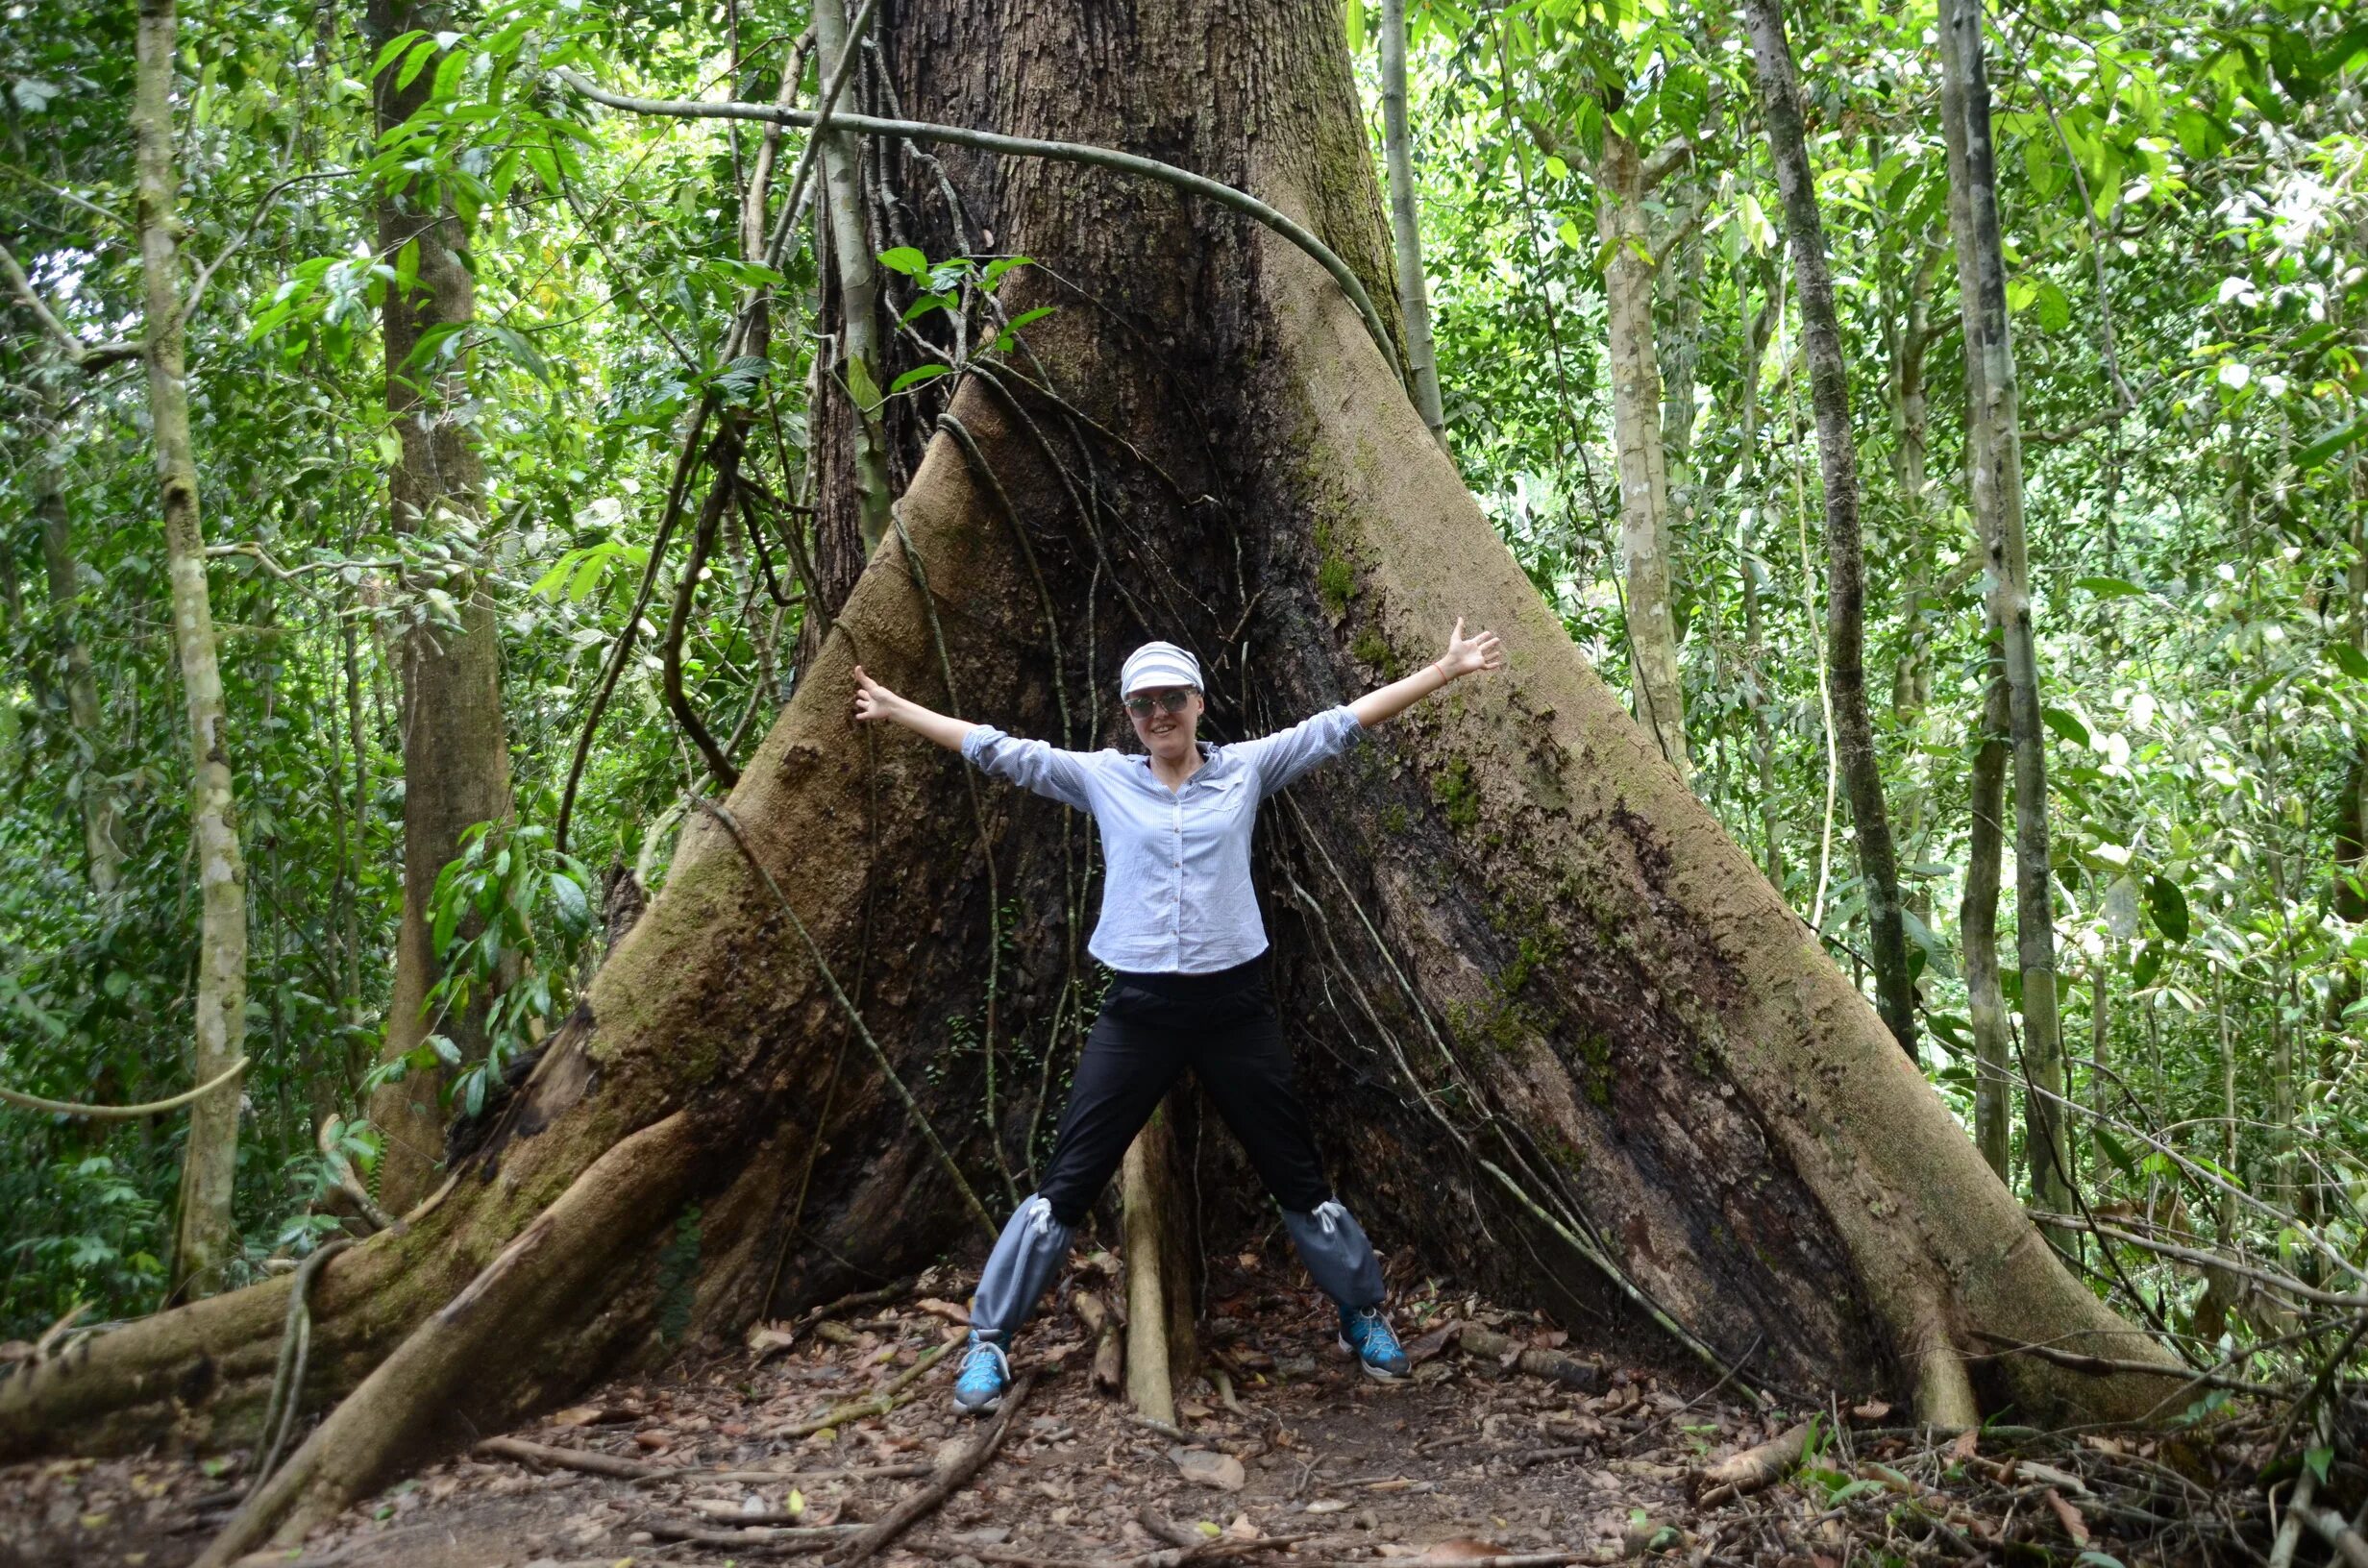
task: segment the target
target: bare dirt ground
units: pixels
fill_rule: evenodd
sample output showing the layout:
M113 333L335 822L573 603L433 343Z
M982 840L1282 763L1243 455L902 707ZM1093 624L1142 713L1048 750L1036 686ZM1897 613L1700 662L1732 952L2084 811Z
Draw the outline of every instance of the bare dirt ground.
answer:
M1202 1377L1185 1386L1177 1432L1151 1431L1106 1388L1111 1359L1093 1308L1115 1297L1104 1261L1083 1262L1014 1358L1033 1384L1007 1420L980 1422L950 1409L967 1279L936 1274L809 1321L759 1328L742 1352L608 1384L579 1405L399 1483L289 1551L248 1558L296 1568L506 1568L847 1559L869 1527L946 1494L869 1559L891 1568L1214 1563L1495 1562L1506 1568L1638 1558L1831 1568L1853 1562L2174 1563L2259 1561L2270 1544L2243 1445L2178 1435L1993 1433L1928 1441L1879 1406L1819 1412L1754 1408L1710 1371L1603 1364L1542 1320L1418 1286L1401 1292L1400 1327L1421 1362L1409 1382L1378 1384L1336 1349L1329 1306L1247 1255L1214 1268ZM248 1455L62 1461L0 1469L0 1568L181 1568L200 1552L243 1489ZM1817 1415L1805 1461L1764 1489L1719 1487L1717 1465L1797 1428Z

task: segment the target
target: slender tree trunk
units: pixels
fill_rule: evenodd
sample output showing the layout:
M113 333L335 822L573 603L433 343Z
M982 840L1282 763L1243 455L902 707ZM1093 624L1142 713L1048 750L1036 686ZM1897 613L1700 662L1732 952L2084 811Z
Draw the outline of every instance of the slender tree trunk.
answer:
M1172 1106L1164 1105L1132 1142L1123 1158L1120 1179L1127 1308L1126 1384L1129 1402L1140 1414L1172 1425L1175 1420L1174 1386L1197 1372L1194 1308L1197 1272L1183 1221L1187 1208Z
M335 1261L314 1286L313 1397L352 1391L242 1514L210 1560L283 1540L425 1454L458 1446L614 1366L662 1356L655 1263L698 1210L692 1332L718 1337L973 1241L997 1156L1040 1109L1018 1089L982 1126L983 1063L941 1051L952 1019L981 1011L998 904L1034 912L1007 933L1012 1028L1046 1039L1086 898L1072 895L1059 805L1008 792L974 817L960 766L915 736L852 728L852 664L907 693L1025 734L1061 734L1061 693L1094 692L1152 625L1203 655L1216 735L1264 732L1362 687L1361 647L1427 654L1456 614L1506 636L1514 670L1377 732L1271 802L1261 854L1279 1003L1308 1045L1300 1064L1333 1185L1387 1246L1506 1296L1660 1328L1676 1353L1786 1388L1886 1388L1951 1426L2006 1403L2034 1416L2136 1417L2181 1390L2176 1365L2064 1270L1872 1014L1578 655L1558 618L1501 547L1332 278L1295 248L1221 208L1098 169L944 158L978 225L1045 265L1012 278L1015 308L1094 294L1035 325L1026 355L974 365L950 403L979 456L901 399L889 429L923 452L886 540L724 810L697 813L665 882L515 1096L474 1129L462 1169L409 1219ZM1390 249L1335 5L1314 0L1249 9L1219 30L1188 0L1144 0L1122 38L1085 28L1057 0L896 0L883 17L884 61L914 118L1162 153L1297 213L1368 284L1386 287ZM111 1332L0 1383L0 1451L147 1442L162 1424L220 1443L251 1430L272 1379L285 1282ZM2098 1377L1992 1349L1991 1334L2163 1367ZM943 246L946 221L901 157L890 157L926 245Z
M2035 1198L2042 1208L2061 1213L2072 1208L2069 1149L2061 1105L2064 1080L2056 981L2048 791L2024 527L2017 386L2010 335L1979 0L1944 0L1940 30L1951 196L1967 368L1973 509L1986 555L1990 618L2000 639L2014 781L2018 956L2022 983L2023 1062L2033 1091L2026 1096L2027 1141Z
M64 453L61 433L52 429L39 433L40 451L34 461L32 509L40 526L53 629L61 649L86 845L87 874L93 891L103 903L112 899L120 881L121 850L117 843L118 809L114 790L104 766L106 744L95 666L80 629L81 572L73 551L63 479Z
M1398 298L1404 328L1404 351L1412 377L1414 400L1426 427L1444 451L1448 450L1424 273L1408 116L1405 0L1383 0L1380 44L1381 86L1390 217Z
M1760 310L1751 315L1745 332L1745 352L1739 407L1740 444L1737 488L1746 503L1737 508L1737 548L1744 615L1748 696L1763 837L1763 868L1772 887L1782 895L1785 888L1781 801L1776 780L1773 727L1768 717L1764 630L1757 554L1752 534L1754 520L1765 514L1757 498L1757 463L1761 410L1760 388L1766 347L1773 331L1780 301L1772 289ZM1738 285L1748 311L1748 287Z
M1864 572L1860 523L1860 488L1846 373L1823 232L1809 165L1795 72L1779 0L1748 0L1747 12L1771 150L1784 204L1802 317L1802 338L1817 426L1828 557L1827 638L1836 742L1855 829L1880 1014L1912 1059L1916 1051L1914 996L1909 973L1897 869L1867 703L1863 653Z
M861 161L866 155L852 135L827 134L823 137L823 203L831 235L830 249L839 294L836 380L848 399L851 421L852 475L862 544L867 556L888 530L891 492L880 410L882 394L889 381L882 359L878 322L878 269L862 193ZM849 22L845 0L815 0L812 10L821 70L826 80L848 47Z
M1683 778L1691 775L1673 596L1674 569L1668 516L1668 488L1661 429L1661 379L1656 360L1652 310L1657 261L1650 248L1644 162L1634 143L1608 131L1597 165L1596 216L1599 238L1613 251L1604 272L1613 380L1615 438L1621 507L1620 540L1636 718L1656 737L1665 757Z
M1967 865L1960 919L1970 1027L1975 1045L1975 1139L1984 1158L2002 1183L2010 1182L2010 1128L2014 1073L1997 944L1997 914L2003 869L2005 781L2009 756L2007 702L2003 674L1994 651L1986 659L1986 698L1976 721L1979 738L1968 779L1970 828Z
M485 1017L494 995L481 993L465 1015L432 1011L427 998L441 970L431 938L432 894L442 869L461 852L463 834L478 823L508 821L512 806L495 606L485 577L471 565L457 582L440 575L404 583L416 607L398 643L404 777L404 895L383 1055L389 1059L413 1054L432 1033L452 1041L465 1065L486 1055ZM402 190L382 184L377 200L378 247L405 274L415 257L416 282L408 289L389 284L382 310L386 409L403 450L388 473L389 520L395 532L451 542L464 562L484 551L483 472L473 429L466 355L408 362L424 334L442 329L467 330L474 320L474 281L466 257L470 236L434 180L413 175ZM414 1066L372 1094L367 1114L383 1138L379 1201L392 1214L406 1212L433 1187L443 1156L449 1070L441 1062ZM435 75L432 64L400 87L401 56L374 83L377 123L382 135L402 125L426 102ZM377 44L417 28L433 33L446 23L438 8L413 0L368 0L368 33ZM426 613L430 589L447 592L457 608L457 625Z
M192 862L201 895L192 1069L196 1083L209 1082L241 1059L245 1034L247 925L245 870L238 839L216 638L210 609L187 398L175 205L179 185L171 108L177 18L174 0L141 0L138 10L135 108L137 215L145 294L144 355L171 585L175 650L182 674L192 752ZM233 1209L241 1090L235 1082L195 1103L184 1157L170 1279L174 1297L204 1296L218 1289L236 1246Z

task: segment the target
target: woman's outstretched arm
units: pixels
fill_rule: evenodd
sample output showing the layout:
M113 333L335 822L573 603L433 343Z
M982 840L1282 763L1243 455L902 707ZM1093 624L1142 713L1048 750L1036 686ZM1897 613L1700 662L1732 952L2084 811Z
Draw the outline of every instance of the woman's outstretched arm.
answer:
M1500 639L1494 633L1485 630L1468 638L1464 634L1464 621L1459 617L1450 635L1446 653L1424 669L1362 697L1348 706L1362 725L1369 728L1397 716L1418 701L1467 674L1502 668L1506 661Z
M935 712L895 693L871 678L858 664L853 671L855 684L854 716L858 722L892 721L948 749L960 751L966 737L974 726L972 723Z
M854 715L858 722L891 721L948 749L959 752L969 764L1041 795L1090 811L1089 761L1081 754L1056 748L1044 742L1015 738L990 724L974 723L935 712L896 694L874 680L858 665L853 672L856 684Z

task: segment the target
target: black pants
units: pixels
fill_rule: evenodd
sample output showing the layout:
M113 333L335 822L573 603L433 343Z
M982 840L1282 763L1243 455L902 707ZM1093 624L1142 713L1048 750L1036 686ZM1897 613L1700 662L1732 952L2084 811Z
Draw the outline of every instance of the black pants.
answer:
M1039 1188L1062 1226L1077 1226L1120 1164L1129 1144L1182 1072L1189 1066L1227 1126L1243 1144L1268 1190L1285 1211L1307 1213L1332 1197L1294 1082L1293 1066L1262 956L1239 967L1208 974L1117 974L1084 1045L1049 1164Z

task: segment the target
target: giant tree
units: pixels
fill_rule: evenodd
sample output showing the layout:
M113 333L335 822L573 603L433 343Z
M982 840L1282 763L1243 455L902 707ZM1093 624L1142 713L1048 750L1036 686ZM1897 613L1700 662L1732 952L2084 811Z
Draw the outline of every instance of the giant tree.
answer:
M1335 7L1315 0L1252 9L1221 30L1185 0L1141 4L1123 19L1034 0L894 0L880 14L881 63L974 223L1040 264L1004 274L999 304L1025 328L1024 355L922 312L945 373L887 405L887 436L919 451L912 483L784 713L726 802L701 805L664 885L516 1094L468 1132L456 1177L400 1228L333 1260L315 1286L311 1396L346 1398L217 1543L216 1561L629 1360L830 1295L858 1269L895 1274L977 1232L997 1147L1024 1144L1044 1090L1019 1084L982 1124L983 1054L941 1048L975 1025L998 963L1015 1029L1073 1045L1086 992L1073 941L1092 900L1060 807L997 792L974 808L957 763L917 740L853 735L851 666L957 712L1078 746L1093 742L1119 653L1154 634L1199 649L1219 733L1265 730L1422 658L1456 613L1504 632L1514 666L1488 699L1448 701L1277 801L1262 867L1284 1011L1300 1026L1340 1186L1390 1243L1503 1292L1621 1313L1760 1387L1890 1389L1950 1425L2009 1402L2034 1416L2141 1416L2176 1390L2167 1360L2066 1273L1862 999L1602 684L1484 520L1407 397L1384 328L1390 250ZM287 1281L104 1335L0 1386L0 1450L136 1443L172 1419L201 1441L250 1432L267 1391ZM1257 194L1274 222L1166 181L932 124L1121 149ZM957 255L942 195L895 144L882 159L933 257ZM613 105L687 116L801 117L770 105L606 98ZM1998 1342L2085 1348L2142 1370L2077 1371Z

